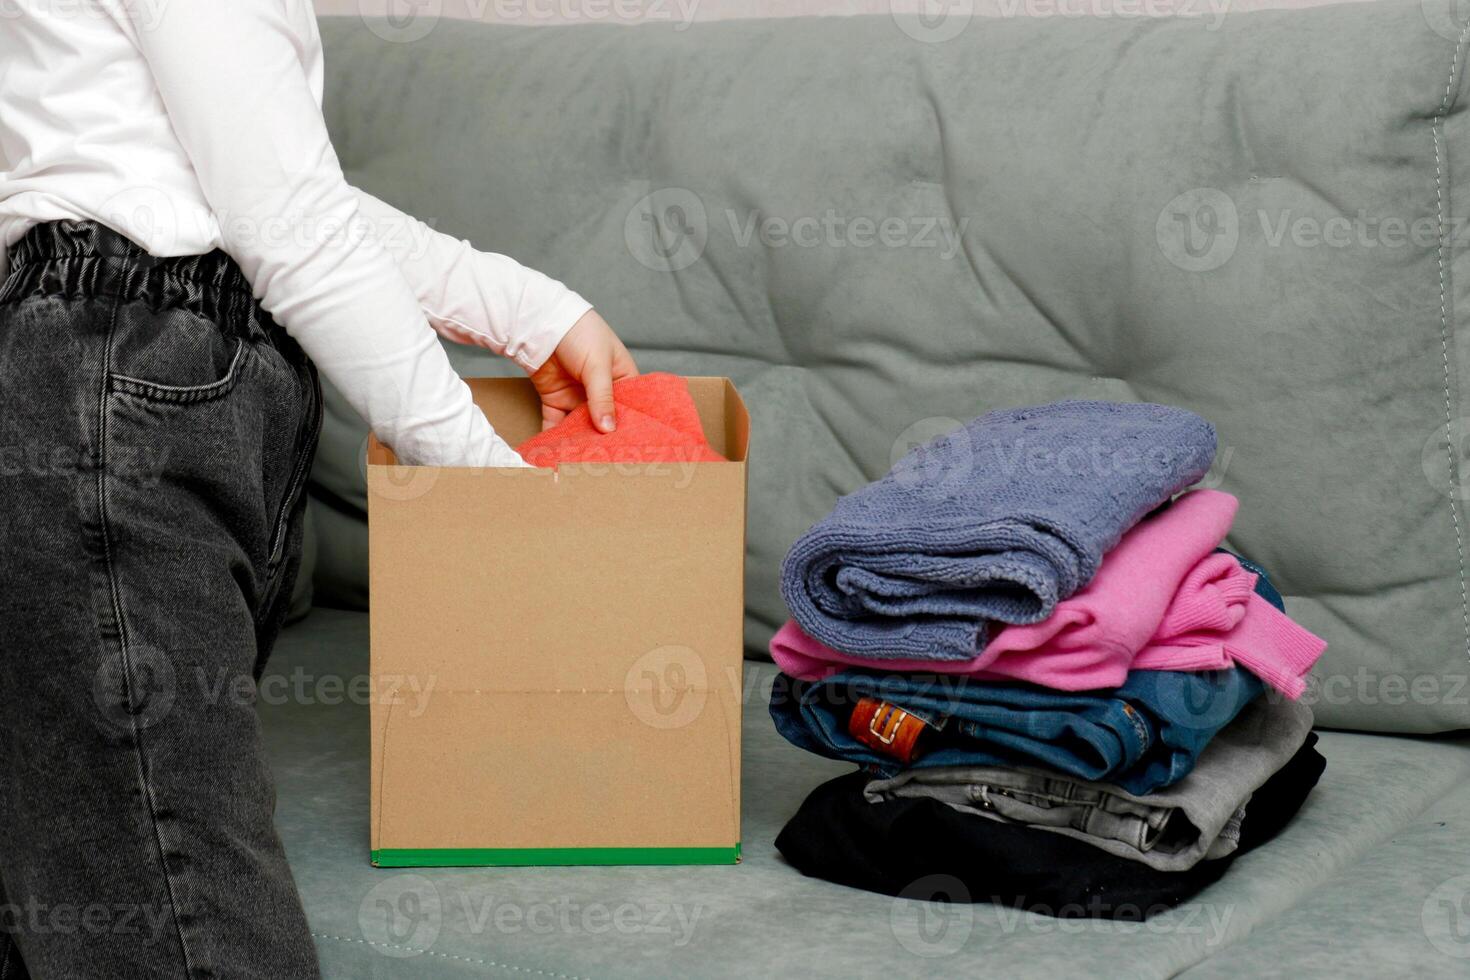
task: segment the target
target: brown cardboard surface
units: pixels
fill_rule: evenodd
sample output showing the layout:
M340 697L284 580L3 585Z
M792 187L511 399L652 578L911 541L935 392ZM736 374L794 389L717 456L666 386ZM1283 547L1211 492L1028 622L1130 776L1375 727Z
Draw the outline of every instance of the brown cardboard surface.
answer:
M372 850L727 847L738 843L744 539L748 416L735 388L724 378L693 378L689 383L709 441L730 463L572 464L555 471L396 466L387 448L371 442L368 457L372 671L378 695L372 707ZM470 380L477 405L512 444L539 430L539 406L529 382L510 379Z

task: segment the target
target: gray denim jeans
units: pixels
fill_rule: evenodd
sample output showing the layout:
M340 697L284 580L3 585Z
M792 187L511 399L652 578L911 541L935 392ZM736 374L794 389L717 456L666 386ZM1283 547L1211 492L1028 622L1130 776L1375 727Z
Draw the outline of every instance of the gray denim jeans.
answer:
M260 309L238 267L222 253L158 260L96 223L64 222L34 227L10 252L10 273L0 293L0 978L314 977L319 972L313 942L273 820L275 798L253 703L253 687L283 620L299 565L306 480L321 420L317 374L299 347Z
M1061 773L1034 768L963 766L909 769L892 778L868 782L864 793L871 802L924 796L990 819L1044 829L1085 841L1106 851L1166 871L1186 870L1202 860L1224 857L1235 850L1250 795L1297 753L1311 729L1314 718L1308 706L1270 694L1255 699L1205 747L1194 769L1180 781L1145 796L1135 796L1109 784L1078 780Z

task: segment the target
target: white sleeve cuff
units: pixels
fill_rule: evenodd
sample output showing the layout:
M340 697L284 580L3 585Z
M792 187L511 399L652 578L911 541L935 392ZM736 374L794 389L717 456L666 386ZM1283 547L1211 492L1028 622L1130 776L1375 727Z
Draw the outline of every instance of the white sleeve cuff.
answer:
M522 336L507 352L517 364L529 373L535 372L549 359L571 328L594 307L578 294L560 283L536 272L527 283L521 299L519 321L523 328Z

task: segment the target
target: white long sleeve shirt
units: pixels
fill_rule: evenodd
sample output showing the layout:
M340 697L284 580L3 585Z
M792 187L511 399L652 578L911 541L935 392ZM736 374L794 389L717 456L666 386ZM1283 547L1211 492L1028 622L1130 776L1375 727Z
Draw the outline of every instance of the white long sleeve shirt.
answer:
M260 303L296 340L376 432L405 462L462 466L521 465L520 459L492 430L435 339L435 333L502 352L530 371L540 366L590 305L563 285L504 256L475 251L469 244L441 234L346 183L322 118L323 58L311 0L7 0L0 14L0 147L12 168L0 174L0 276L5 270L4 252L38 221L98 220L161 258L223 249L239 264Z

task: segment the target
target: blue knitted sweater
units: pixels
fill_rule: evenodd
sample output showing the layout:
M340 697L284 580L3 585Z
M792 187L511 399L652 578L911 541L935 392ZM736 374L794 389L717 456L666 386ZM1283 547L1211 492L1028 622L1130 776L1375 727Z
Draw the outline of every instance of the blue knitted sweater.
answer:
M885 477L839 500L834 510L797 540L783 562L781 587L792 616L809 635L842 652L888 658L968 659L987 643L988 622L1031 623L1047 618L1056 604L1090 582L1103 556L1143 516L1206 474L1217 446L1214 427L1193 412L1165 405L1065 400L1047 405L992 412L909 453Z

